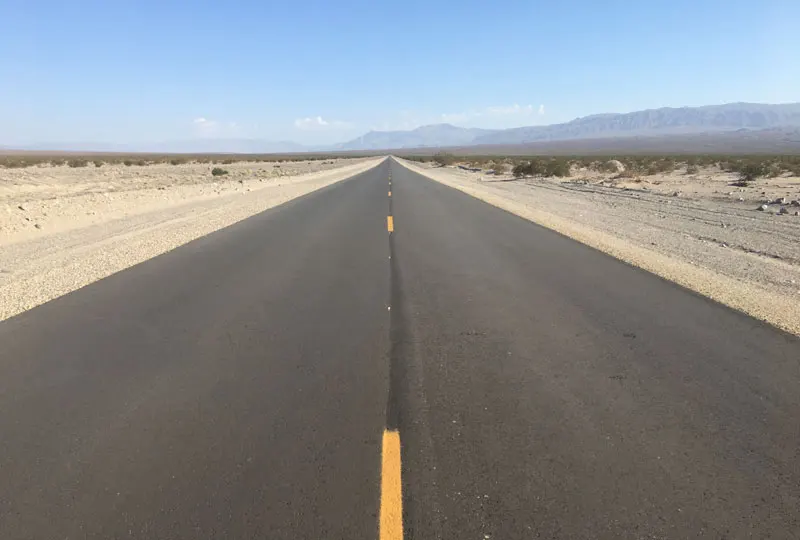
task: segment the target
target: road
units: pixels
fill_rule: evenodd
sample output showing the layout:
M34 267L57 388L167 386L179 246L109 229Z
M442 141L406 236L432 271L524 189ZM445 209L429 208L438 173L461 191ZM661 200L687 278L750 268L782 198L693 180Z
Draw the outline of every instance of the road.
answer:
M375 169L270 210L0 323L0 539L160 538L398 539L635 538L799 538L800 527L800 340L545 229L424 178L389 159Z

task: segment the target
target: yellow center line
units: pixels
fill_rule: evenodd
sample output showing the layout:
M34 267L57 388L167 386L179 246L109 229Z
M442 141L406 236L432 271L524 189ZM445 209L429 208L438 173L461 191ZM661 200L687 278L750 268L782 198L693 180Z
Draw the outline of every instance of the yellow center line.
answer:
M387 226L388 232L393 232L394 228L393 220L393 216L387 216Z
M381 500L380 509L379 540L403 540L402 503L401 460L400 435L398 431L385 430L383 434L381 481Z

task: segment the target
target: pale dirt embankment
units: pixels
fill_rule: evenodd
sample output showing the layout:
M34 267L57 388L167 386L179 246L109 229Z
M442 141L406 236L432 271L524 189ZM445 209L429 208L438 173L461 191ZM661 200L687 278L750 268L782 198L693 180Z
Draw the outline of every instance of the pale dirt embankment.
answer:
M537 178L515 180L509 176L500 178L450 167L441 168L401 160L406 166L435 180L579 241L794 334L800 335L800 216L793 215L796 208L789 205L790 215L777 214L780 205L770 205L766 211L756 210L761 203L776 196L800 199L800 179L788 178L760 181L754 187L741 190L729 186L729 179L721 175L669 175L649 177L644 181L617 184L602 176L577 173L569 179Z
M0 169L0 321L272 207L357 174L377 165L383 158L365 159L272 163L236 163L218 166L230 171L227 176L213 177L209 172L214 165L196 164L159 164L129 167L121 164L82 168L44 166L21 169Z

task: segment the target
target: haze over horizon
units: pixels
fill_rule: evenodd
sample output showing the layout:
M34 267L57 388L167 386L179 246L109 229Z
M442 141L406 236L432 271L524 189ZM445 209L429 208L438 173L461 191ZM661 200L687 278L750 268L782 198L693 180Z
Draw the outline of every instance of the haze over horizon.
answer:
M52 0L9 4L0 23L0 47L15 52L3 59L9 84L0 86L0 146L21 146L51 141L129 144L187 140L254 139L324 145L346 141L372 130L404 130L437 123L495 129L560 123L592 114L739 102L782 103L800 100L800 72L792 68L800 45L800 36L791 27L800 17L800 4L784 0L692 3L684 0L633 5L619 0L600 4L583 0L554 6L506 0L497 1L489 11L483 2L407 2L401 7L350 1L334 5L316 0L266 5L248 0L222 6L145 0L125 5L80 1L66 5Z

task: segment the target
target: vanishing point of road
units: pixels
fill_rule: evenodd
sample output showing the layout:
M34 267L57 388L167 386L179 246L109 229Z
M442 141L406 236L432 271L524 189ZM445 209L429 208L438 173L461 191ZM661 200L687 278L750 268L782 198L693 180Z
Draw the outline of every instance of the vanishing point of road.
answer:
M390 158L372 170L267 211L0 323L0 537L4 539L448 539L575 539L800 538L800 340L573 241L420 176Z

